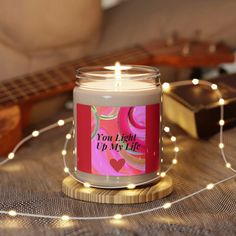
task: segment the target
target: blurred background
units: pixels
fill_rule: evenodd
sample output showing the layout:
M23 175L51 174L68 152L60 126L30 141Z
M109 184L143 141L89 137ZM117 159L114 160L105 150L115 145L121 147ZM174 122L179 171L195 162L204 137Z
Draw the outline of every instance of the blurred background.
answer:
M236 0L201 0L197 1L179 0L52 0L0 0L0 141L4 139L6 144L12 143L7 149L0 148L0 153L7 153L15 144L21 135L23 128L30 124L34 124L53 116L64 107L72 109L72 90L75 84L75 72L79 67L86 66L114 64L117 60L123 64L142 64L156 66L161 70L161 82L171 82L196 78L201 79L215 78L224 73L236 73L236 65L234 61L234 51L236 44L235 16ZM190 112L194 112L192 108L197 109L217 102L217 96L211 93L206 96L205 90L192 91L189 87L187 97L181 97L184 93L180 91L172 95L189 105ZM235 102L236 80L231 78L227 85L220 88L225 91L224 97ZM174 109L170 108L174 113L167 118L183 127L176 119ZM233 104L232 109L228 111L228 121L236 121L236 117L232 114ZM203 118L200 125L214 123ZM15 138L14 143L9 133L9 128ZM216 129L218 122L214 120ZM182 91L187 91L184 87ZM205 116L210 116L208 112Z
M236 32L235 28L236 16L235 14L236 2L232 0L221 1L217 0L200 1L177 0L105 0L101 1L97 0L53 0L49 1L45 0L36 1L22 0L0 0L0 80L10 79L16 76L25 74L44 69L65 62L77 59L87 55L91 55L128 47L138 43L144 43L154 39L166 39L175 33L182 38L200 38L203 40L224 41L233 48L236 44ZM161 78L164 80L175 80L173 73L169 74L165 69L166 76Z

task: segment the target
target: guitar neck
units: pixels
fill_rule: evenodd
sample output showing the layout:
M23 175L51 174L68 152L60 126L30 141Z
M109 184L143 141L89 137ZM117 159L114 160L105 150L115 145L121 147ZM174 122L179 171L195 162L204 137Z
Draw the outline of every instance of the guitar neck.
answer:
M73 89L75 80L75 70L84 66L109 65L113 64L117 61L121 62L121 64L134 64L165 65L179 67L190 67L215 66L221 63L232 62L234 61L234 54L230 48L223 44L219 44L197 41L192 41L184 39L169 42L162 40L158 40L142 45L137 45L134 47L97 56L87 57L71 62L66 63L59 66L29 75L16 78L11 80L0 82L0 107L15 104L23 104L26 102L33 102L64 92L68 91Z
M15 104L22 104L28 101L32 102L40 100L50 96L56 95L73 89L75 80L75 72L79 67L86 66L91 66L113 64L117 61L119 61L123 64L129 64L133 63L138 64L146 64L150 62L151 56L145 49L140 46L136 46L125 50L118 51L100 56L88 57L80 59L79 60L63 64L54 68L48 69L42 72L37 72L30 75L18 77L17 78L1 82L0 83L0 107L5 106L9 106Z

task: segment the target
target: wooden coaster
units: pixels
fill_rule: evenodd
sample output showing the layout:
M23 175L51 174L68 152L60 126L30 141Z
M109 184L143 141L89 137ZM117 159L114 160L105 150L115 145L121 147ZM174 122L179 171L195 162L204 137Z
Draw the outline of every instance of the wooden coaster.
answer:
M106 189L100 189L89 187L90 188L85 187L80 183L75 180L69 176L64 179L62 185L62 189L63 193L72 198L85 201L92 202L102 203L117 204L127 204L142 203L151 201L163 198L169 195L173 190L172 179L168 176L162 179L158 182L152 185L141 187L136 188L131 190L127 189L118 189L114 190Z

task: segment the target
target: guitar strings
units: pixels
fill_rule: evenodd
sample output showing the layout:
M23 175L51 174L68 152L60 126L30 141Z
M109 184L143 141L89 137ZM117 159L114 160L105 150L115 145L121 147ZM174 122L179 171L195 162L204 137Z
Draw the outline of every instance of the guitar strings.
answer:
M60 86L66 82L70 83L71 80L66 81L65 79L67 76L60 72L65 68L73 66L73 72L80 64L89 65L93 64L96 65L100 64L96 61L103 62L110 62L119 60L126 61L135 58L136 61L138 56L144 56L144 52L139 49L138 51L136 47L134 47L127 50L117 51L104 56L98 55L91 58L83 58L64 64L60 65L55 69L49 69L45 72L35 72L28 76L22 76L23 79L17 78L10 81L2 81L0 84L0 89L6 92L6 96L0 99L0 103L12 102L16 102L24 96L28 89L31 93L33 89L27 85L35 84L32 87L36 88L38 93L45 90L45 91L50 88ZM59 75L54 77L47 76L51 70L55 72L55 71L59 71ZM34 90L31 94L35 94ZM61 79L62 83L59 83ZM21 81L20 83L17 81ZM86 61L86 63L83 62Z
M18 77L13 80L8 82L4 81L0 83L0 88L4 89L7 93L5 97L0 99L0 103L11 103L18 102L23 99L29 99L29 95L36 95L36 94L49 89L63 85L67 81L69 83L74 80L64 80L68 76L63 76L63 73L60 73L63 69L72 67L73 71L80 65L98 65L98 60L102 64L110 63L116 61L121 61L126 63L133 62L133 58L137 61L137 58L142 59L147 59L151 58L154 50L153 46L151 55L145 47L146 46L138 45L131 48L128 48L124 50L118 50L114 52L109 52L104 55L96 55L92 57L86 57L66 63L61 64L54 69L49 69L45 72L39 72L33 73L29 76L25 77L25 75L22 80ZM169 46L167 41L164 40L159 42L158 54L159 55L164 52L168 54L168 51L178 53L184 54L187 45L191 44L184 40L172 40L173 42ZM59 76L48 76L50 73L50 71L59 71L59 72ZM17 83L20 88L16 88L15 83ZM24 94L29 90L30 94ZM152 42L150 44L146 44L152 46ZM34 86L30 86L33 82ZM31 88L33 87L37 89L37 90ZM44 81L46 83L41 83ZM210 50L210 47L207 49ZM20 83L17 81L21 81ZM6 85L3 84L6 83Z

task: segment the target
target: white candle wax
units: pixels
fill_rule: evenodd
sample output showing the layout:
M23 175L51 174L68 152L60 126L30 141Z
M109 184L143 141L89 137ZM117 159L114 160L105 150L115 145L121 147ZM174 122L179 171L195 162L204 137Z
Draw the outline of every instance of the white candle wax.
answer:
M75 87L74 92L74 100L76 103L80 103L88 105L103 106L137 106L153 104L161 102L161 86L156 87L156 86L148 82L138 81L132 81L132 79L125 79L120 81L119 86L117 86L117 82L113 79L108 79L103 81L89 82L85 83L85 85L81 87Z

